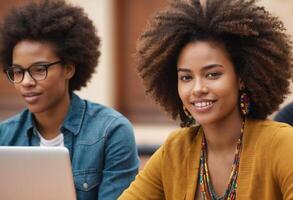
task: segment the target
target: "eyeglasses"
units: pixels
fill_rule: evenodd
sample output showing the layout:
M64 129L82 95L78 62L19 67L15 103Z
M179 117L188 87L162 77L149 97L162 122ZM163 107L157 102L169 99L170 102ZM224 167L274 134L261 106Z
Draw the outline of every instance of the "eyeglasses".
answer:
M55 61L57 62L49 63L41 63L34 64L30 66L26 69L24 69L20 66L16 65L8 68L4 70L8 78L11 82L15 84L20 83L23 81L26 70L27 71L31 77L33 79L36 81L40 81L46 79L48 72L48 68L54 65L61 63L61 61Z

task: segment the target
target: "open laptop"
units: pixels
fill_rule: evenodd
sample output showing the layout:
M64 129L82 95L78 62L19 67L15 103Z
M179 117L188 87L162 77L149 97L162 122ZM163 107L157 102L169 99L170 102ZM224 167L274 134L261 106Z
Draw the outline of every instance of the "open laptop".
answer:
M0 199L3 200L76 200L76 197L73 179L68 149L61 147L2 147L0 149Z

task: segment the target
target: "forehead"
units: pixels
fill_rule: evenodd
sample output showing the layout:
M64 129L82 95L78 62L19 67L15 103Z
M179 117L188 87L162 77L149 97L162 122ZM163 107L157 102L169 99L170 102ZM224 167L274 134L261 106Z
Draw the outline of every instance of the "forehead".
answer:
M29 65L35 62L45 61L51 61L57 58L54 48L54 46L50 43L31 40L24 40L19 42L14 46L12 54L12 62L15 64L25 65Z
M191 42L184 46L179 55L177 65L179 67L193 67L191 66L203 67L209 65L217 64L226 65L232 65L232 62L226 49L224 45L220 43L209 41L198 41L194 42Z

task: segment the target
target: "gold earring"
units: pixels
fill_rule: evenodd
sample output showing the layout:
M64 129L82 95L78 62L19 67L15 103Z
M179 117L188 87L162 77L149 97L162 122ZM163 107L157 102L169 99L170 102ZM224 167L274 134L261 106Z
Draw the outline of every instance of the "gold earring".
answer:
M183 105L183 110L185 114L188 118L192 119L193 117L186 107Z
M244 116L248 115L248 114L250 111L250 104L249 97L246 92L245 92L242 90L240 90L240 108L241 112L243 115Z

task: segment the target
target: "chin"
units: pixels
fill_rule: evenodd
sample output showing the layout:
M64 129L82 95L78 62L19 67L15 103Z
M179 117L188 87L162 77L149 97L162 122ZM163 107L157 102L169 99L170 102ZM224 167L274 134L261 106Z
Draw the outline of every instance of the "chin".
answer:
M207 125L211 124L211 122L204 120L196 120L197 123L201 125Z
M35 114L41 113L44 112L44 108L43 108L39 106L33 106L27 105L28 110L32 113Z
M205 117L197 117L195 118L197 123L202 124L200 125L205 125L212 124L218 121L220 120L218 120L214 117L207 116Z

